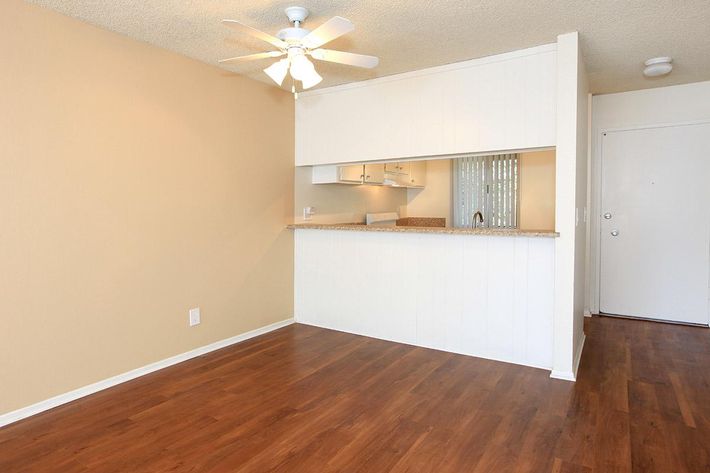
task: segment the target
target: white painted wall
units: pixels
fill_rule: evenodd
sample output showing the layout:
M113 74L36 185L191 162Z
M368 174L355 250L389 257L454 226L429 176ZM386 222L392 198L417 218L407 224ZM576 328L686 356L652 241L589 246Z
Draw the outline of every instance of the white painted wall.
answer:
M556 229L561 235L555 242L555 277L554 356L552 377L575 380L577 365L583 344L584 246L586 229L580 225L586 204L587 121L587 88L586 75L579 50L578 33L559 35L557 46L557 135L556 162Z
M389 340L469 355L550 369L552 365L554 274L554 238L336 231L295 229L295 317L298 322Z
M586 70L581 53L578 53L578 59L576 141L576 170L575 193L575 228L574 291L573 320L573 371L576 375L585 339L584 326L586 281L588 217L588 150L589 132L588 128L589 118L589 88Z
M592 100L592 115L591 138L592 144L591 181L592 185L590 222L591 232L588 295L588 305L593 313L599 312L599 227L601 190L601 155L600 151L601 135L605 130L624 129L650 125L677 124L710 120L710 81L698 83L613 94L595 96Z
M555 146L556 45L552 44L448 65L302 93L296 104L296 165L323 164L430 156L464 153L540 148Z

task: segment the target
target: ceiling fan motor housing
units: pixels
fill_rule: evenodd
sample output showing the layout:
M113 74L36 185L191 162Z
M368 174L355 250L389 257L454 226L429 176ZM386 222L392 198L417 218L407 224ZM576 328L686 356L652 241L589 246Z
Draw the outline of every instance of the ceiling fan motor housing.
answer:
M289 43L294 42L298 42L311 32L305 28L289 27L279 31L276 36L280 39Z
M298 6L293 6L287 8L284 10L291 23L297 22L301 23L309 16L309 12L306 8Z

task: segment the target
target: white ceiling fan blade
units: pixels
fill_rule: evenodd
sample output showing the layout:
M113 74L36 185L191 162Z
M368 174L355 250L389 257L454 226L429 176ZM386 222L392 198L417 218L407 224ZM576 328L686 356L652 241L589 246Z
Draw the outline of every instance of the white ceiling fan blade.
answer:
M217 61L220 63L236 63L262 59L279 57L286 53L279 51L271 51L267 52L254 54L224 59Z
M325 49L317 49L310 52L313 58L319 60L337 63L366 68L375 68L379 63L379 58L374 56L364 55Z
M236 30L243 32L267 42L280 49L284 49L288 46L287 43L276 37L264 32L241 23L235 20L230 20L224 19L222 23Z
M339 16L335 16L318 27L303 38L302 43L307 48L312 49L320 47L320 46L354 30L354 24L348 20Z

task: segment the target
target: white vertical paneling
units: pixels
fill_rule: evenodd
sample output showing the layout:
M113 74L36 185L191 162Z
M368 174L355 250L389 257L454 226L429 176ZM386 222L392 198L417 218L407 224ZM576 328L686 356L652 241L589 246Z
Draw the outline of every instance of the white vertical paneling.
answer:
M462 318L461 329L462 345L461 353L484 357L488 356L486 349L487 345L488 331L488 266L490 264L488 248L490 237L482 236L475 238L465 238L463 243L462 256L463 265L462 278L464 289L464 295L462 303Z
M534 128L527 125L528 121L525 113L526 105L525 99L527 84L519 80L520 69L521 67L528 74L527 59L520 63L504 62L504 89L505 89L503 110L505 122L507 126L503 128L505 143L514 142L521 137L525 138L526 128Z
M528 343L528 278L529 250L530 238L516 238L514 244L514 264L515 270L512 283L513 287L513 326L514 328L512 336L513 350L513 355L515 359L527 359Z
M369 336L454 352L546 368L552 365L552 341L554 240L545 238L307 230L296 230L295 279L295 312L297 321Z
M412 344L417 344L418 327L416 320L412 324L412 315L417 313L420 298L419 283L419 269L421 265L419 258L421 251L421 238L412 238L398 239L398 234L392 234L386 243L394 248L394 258L386 262L391 272L384 276L383 281L391 281L392 286L386 283L392 289L389 293L391 311L385 317L392 322L388 324L388 331L386 339L399 341Z
M555 146L555 55L555 44L439 67L302 93L296 103L296 165L308 165L366 161L371 160Z
M556 54L546 53L534 57L530 56L525 59L524 67L526 80L525 91L522 102L523 123L528 124L538 120L540 116L556 116ZM523 129L523 141L538 142L555 141L555 128L527 126Z
M417 340L419 345L451 351L456 351L460 344L461 298L463 290L461 278L462 267L461 252L462 241L458 236L438 235L418 235L418 257L419 265L417 286L419 295L416 308L417 330ZM421 268L429 268L429 271L421 271Z
M553 329L554 300L548 293L554 286L554 239L529 239L529 253L527 271L527 278L528 287L527 291L528 323L526 332L527 336L527 351L525 357L532 365L552 366L553 348L551 336ZM549 338L550 343L543 343Z
M442 126L431 126L435 124L444 124L450 116L450 111L445 111L447 103L445 99L449 88L447 84L451 81L450 75L441 74L422 75L417 82L417 86L411 92L410 101L416 107L412 111L412 127L409 131L410 154L425 156L453 153L453 148L449 147L450 151L445 151L445 139L452 140L444 137L451 133L451 128Z
M513 352L513 333L514 329L513 318L514 303L515 247L515 238L505 237L489 237L488 249L489 255L495 255L494 259L489 257L487 269L488 308L487 315L488 328L487 333L487 351L490 357L497 359L511 359Z

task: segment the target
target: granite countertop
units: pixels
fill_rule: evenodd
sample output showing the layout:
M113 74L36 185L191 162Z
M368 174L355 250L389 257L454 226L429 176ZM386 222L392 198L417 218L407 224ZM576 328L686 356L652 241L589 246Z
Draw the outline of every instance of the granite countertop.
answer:
M510 236L537 237L558 237L559 233L553 231L539 230L498 229L486 228L475 228L431 227L409 226L378 226L355 223L325 224L309 223L288 224L287 228L294 229L331 230L404 233L458 234L469 235Z

